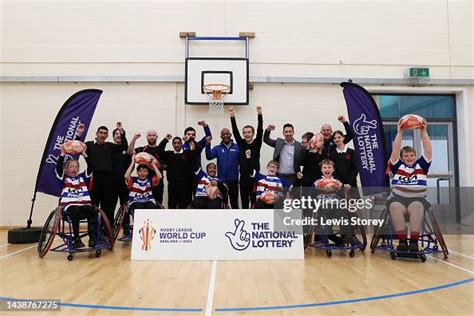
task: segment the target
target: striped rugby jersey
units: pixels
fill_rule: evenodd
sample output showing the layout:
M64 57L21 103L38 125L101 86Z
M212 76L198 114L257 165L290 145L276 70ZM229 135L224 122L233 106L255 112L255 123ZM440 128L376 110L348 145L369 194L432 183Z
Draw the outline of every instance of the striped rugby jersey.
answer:
M427 183L427 175L432 161L427 162L423 155L411 166L406 166L400 158L397 163L394 164L390 162L391 171L393 176L391 183L394 193L406 197L423 197L426 195Z
M88 186L91 175L85 171L81 173L74 177L68 176L64 173L60 177L56 172L56 176L61 182L62 180L63 188L61 195L59 205L64 207L64 211L71 205L83 205L90 204L91 202Z
M198 168L200 169L194 173L196 173L196 177L197 183L196 192L195 196L199 196L208 197L207 188L210 184L212 180L214 180L218 182L222 182L216 177L212 177L207 174L200 168ZM221 192L219 191L217 196L222 199L223 198Z
M256 192L256 199L259 199L263 193L270 191L276 193L280 198L284 198L285 196L284 192L285 188L290 188L290 184L287 181L276 176L272 176L264 175L254 170L253 174L251 174L251 177L256 179L257 183Z
M151 178L149 177L144 180L139 179L139 177L135 176L131 176L128 183L129 195L128 201L130 205L137 202L140 203L152 202L155 203L155 200L152 193L152 188L158 184L158 179L155 175Z

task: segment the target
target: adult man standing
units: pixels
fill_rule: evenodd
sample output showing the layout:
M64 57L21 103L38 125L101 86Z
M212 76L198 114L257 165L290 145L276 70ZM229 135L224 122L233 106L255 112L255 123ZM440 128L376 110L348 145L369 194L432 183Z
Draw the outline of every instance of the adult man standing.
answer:
M256 136L254 140L255 131L252 125L245 125L242 129L243 139L241 136L236 121L234 108L232 106L229 110L230 117L233 133L240 151L239 165L240 169L240 189L242 208L247 210L249 207L249 201L251 205L255 204L256 200L254 189L255 180L249 176L251 171L245 170L248 163L246 163L246 158L245 154L246 150L251 150L251 160L250 162L252 170L260 171L260 152L262 144L263 128L263 123L262 108L258 106L256 107L257 113L258 123Z
M116 127L121 137L120 144L116 144L106 141L108 134L108 128L104 126L100 126L97 130L95 140L86 142L87 147L86 152L87 157L85 158L94 175L93 178L92 189L90 192L92 203L96 206L100 206L106 215L111 225L114 223L114 215L116 199L116 194L114 188L114 183L113 154L122 152L128 148L128 143L121 122L117 122ZM80 139L84 131L84 125L80 123L77 130L76 139Z
M141 152L145 152L151 155L157 159L158 163L158 167L159 171L163 174L163 167L157 144L157 138L158 136L155 130L152 129L147 132L146 136L147 140L147 145L140 147L134 148L136 141L142 136L139 133L135 134L130 143L127 152L130 156ZM152 187L152 191L154 199L161 205L163 201L163 192L164 186L163 181L159 181L157 186ZM152 179L155 175L155 172L149 168L149 175Z
M198 121L198 125L202 126L206 135L196 142L196 130L192 127L187 127L184 131L184 136L183 138L184 142L181 148L185 151L189 150L190 146L190 142L194 141L197 146L195 149L196 162L197 162L199 167L201 164L201 155L202 151L205 147L207 142L206 139L212 136L210 129L208 125L204 120Z
M333 132L332 127L331 125L326 123L326 124L321 125L321 129L320 131L324 138L324 153L328 155L331 150L331 149L335 149L337 147L334 143L333 138ZM342 116L338 116L338 120L344 125L346 133L344 136L344 144L346 144L350 142L353 138L354 137L352 129L349 123L344 116L340 115Z
M231 207L234 209L238 209L238 180L239 160L240 152L238 146L231 139L232 135L228 128L224 128L221 132L221 144L214 146L211 150L211 140L210 136L206 145L206 157L209 161L217 157L218 174L218 178L227 185Z
M268 145L274 148L273 159L279 162L279 170L278 177L282 178L292 185L294 185L297 179L296 175L302 163L304 155L304 149L301 143L295 140L294 135L294 128L292 124L286 123L283 127L283 131L284 139L280 138L274 139L270 139L270 133L275 129L275 125L270 124L265 131L264 136L264 142Z

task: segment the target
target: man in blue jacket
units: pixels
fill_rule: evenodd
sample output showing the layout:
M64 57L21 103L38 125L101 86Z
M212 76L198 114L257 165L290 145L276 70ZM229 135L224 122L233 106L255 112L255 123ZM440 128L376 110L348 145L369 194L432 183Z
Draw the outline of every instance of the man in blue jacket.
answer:
M225 128L221 132L221 144L214 146L211 150L211 137L207 137L206 152L206 157L209 161L217 157L218 174L218 178L227 185L230 202L232 209L238 209L238 182L239 160L240 152L236 143L231 139L232 135L229 129Z

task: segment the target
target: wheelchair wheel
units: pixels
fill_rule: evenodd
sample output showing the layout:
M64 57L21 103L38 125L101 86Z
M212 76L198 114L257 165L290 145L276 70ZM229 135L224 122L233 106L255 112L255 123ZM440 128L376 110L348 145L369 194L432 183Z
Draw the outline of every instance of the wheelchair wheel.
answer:
M332 255L332 251L329 249L326 250L326 255L330 258Z
M122 205L118 210L116 216L115 214L113 229L113 238L114 242L116 241L123 223L124 219L127 214L127 207L126 205Z
M103 232L101 237L102 237L107 244L109 246L105 247L109 250L112 250L114 245L113 232L109 222L106 215L105 214L100 208L97 208L97 210L100 215L100 220L101 224L103 224ZM100 229L100 224L99 226L99 231L102 231L102 229ZM100 243L100 239L99 237L99 241Z
M449 254L446 243L445 242L438 224L435 217L434 216L432 209L429 208L427 212L432 223L433 228L436 239L438 243L442 250L444 257L444 259L447 259Z
M355 252L354 249L351 249L349 253L350 258L351 257L354 257L355 256Z
M392 260L395 260L396 258L396 253L394 251L390 251L390 256Z
M375 229L371 242L370 246L371 250L371 254L372 252L373 254L380 240L382 232L383 227L378 227L378 225ZM382 211L381 219L382 219L384 224L385 224L388 218L388 209L385 208L383 212Z
M67 256L67 260L70 261L74 260L73 259L73 255L71 254L70 254Z
M50 248L52 244L56 234L58 230L60 220L61 212L61 208L57 208L51 212L46 221L41 232L40 237L38 243L38 249L37 247L39 257L42 258L46 255Z
M421 262L425 262L426 260L426 255L424 254L420 254L420 260Z

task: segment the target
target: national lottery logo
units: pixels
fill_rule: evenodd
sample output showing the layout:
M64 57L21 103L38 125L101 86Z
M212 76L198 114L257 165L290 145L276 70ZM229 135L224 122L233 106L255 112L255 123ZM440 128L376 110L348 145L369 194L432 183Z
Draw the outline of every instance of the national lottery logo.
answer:
M370 129L376 129L377 127L377 120L367 121L367 118L365 114L362 114L360 117L353 122L353 128L355 132L359 135L366 135L369 133Z
M139 230L139 234L142 241L142 245L141 250L143 251L147 251L151 250L151 243L154 238L156 233L156 229L152 226L150 224L151 222L148 218L144 223L144 224Z
M269 222L250 222L247 228L245 227L246 221L236 218L234 221L234 226L232 230L224 233L233 249L240 251L248 249L279 248L291 248L298 237L294 231L273 231Z
M246 249L250 244L250 233L249 233L244 229L245 221L243 220L235 219L234 222L235 228L233 232L226 232L225 235L228 238L231 245L235 250L242 251Z

